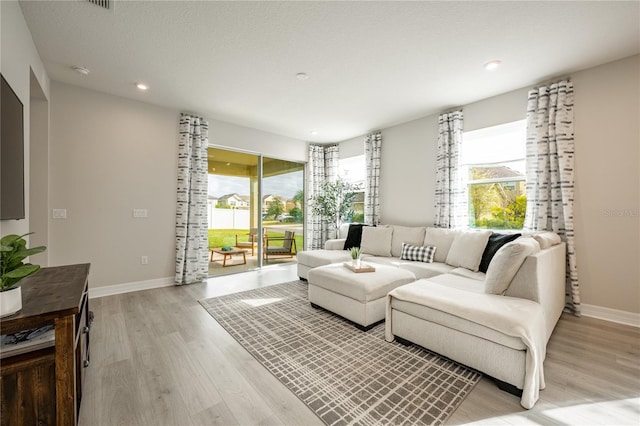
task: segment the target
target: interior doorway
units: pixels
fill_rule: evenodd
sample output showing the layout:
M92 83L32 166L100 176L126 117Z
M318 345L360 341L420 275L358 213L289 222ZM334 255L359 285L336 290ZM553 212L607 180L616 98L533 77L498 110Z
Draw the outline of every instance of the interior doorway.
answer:
M246 271L269 265L296 262L296 251L304 249L304 164L250 153L213 147L208 149L208 198L209 272L210 276Z

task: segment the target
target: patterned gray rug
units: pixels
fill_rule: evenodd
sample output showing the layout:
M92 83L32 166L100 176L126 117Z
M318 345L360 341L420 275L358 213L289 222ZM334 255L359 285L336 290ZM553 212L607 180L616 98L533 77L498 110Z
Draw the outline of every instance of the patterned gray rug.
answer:
M301 281L287 283L199 301L203 307L246 349L328 425L419 424L443 424L482 377L480 373L416 346L406 347L397 343L389 343L384 340L384 323L379 324L367 332L362 332L351 323L324 310L312 308L307 299L307 284Z

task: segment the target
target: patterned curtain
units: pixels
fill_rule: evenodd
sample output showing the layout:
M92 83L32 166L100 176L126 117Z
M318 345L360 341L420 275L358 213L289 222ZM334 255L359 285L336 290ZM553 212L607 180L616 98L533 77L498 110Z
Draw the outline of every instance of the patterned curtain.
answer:
M310 199L320 192L320 184L324 181L335 181L338 175L339 157L339 150L338 145L314 145L310 144L307 171L308 175L307 180L307 198ZM320 216L312 214L308 208L307 221L307 233L308 249L312 250L317 249L322 249L326 240L332 237L331 233L334 226L326 221Z
M463 112L460 110L449 113L441 114L439 118L439 130L436 160L435 218L435 226L447 228L468 227L468 199L466 185L464 185L463 177L459 170L460 148L462 142Z
M204 119L183 113L180 118L179 125L176 230L176 271L175 282L179 285L202 281L208 274L208 252L207 185L208 161L207 157L208 139L208 124Z
M580 315L580 300L574 240L573 208L574 198L574 165L573 84L569 81L563 81L531 90L528 94L527 119L526 168L527 184L526 183L527 205L524 228L532 231L547 230L557 232L567 244L567 266L566 307L576 315Z
M379 192L380 172L381 154L382 136L380 131L367 135L364 142L366 171L365 194L365 198L364 217L365 223L377 225L380 223L380 209Z

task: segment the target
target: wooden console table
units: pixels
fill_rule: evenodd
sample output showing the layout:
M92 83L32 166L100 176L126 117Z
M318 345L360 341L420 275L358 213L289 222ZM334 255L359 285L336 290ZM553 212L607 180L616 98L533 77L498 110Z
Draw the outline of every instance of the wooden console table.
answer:
M12 316L0 320L0 334L9 334L50 324L54 325L55 346L1 359L0 367L1 425L39 424L76 425L82 395L83 369L89 365L89 332L91 317L88 307L88 283L89 263L67 266L43 268L35 274L26 278L21 282L23 302L22 310Z

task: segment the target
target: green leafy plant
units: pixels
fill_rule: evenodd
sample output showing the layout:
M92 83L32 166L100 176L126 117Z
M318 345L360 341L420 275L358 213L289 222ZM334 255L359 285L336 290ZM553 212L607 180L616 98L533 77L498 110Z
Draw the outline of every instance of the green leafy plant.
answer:
M361 249L358 247L353 247L349 250L351 258L355 260L355 259L359 259L361 255Z
M20 236L13 234L4 236L0 241L0 274L1 272L0 293L12 289L22 279L38 271L41 266L28 263L23 263L23 260L28 257L42 252L46 250L46 246L39 246L28 249L26 246L26 241L23 237L30 234L25 234Z
M339 228L341 223L351 218L354 213L351 207L355 199L356 195L357 186L350 183L339 177L334 182L324 181L320 184L320 190L318 194L310 198L311 208L312 213L322 217L328 221L335 229L336 233Z

